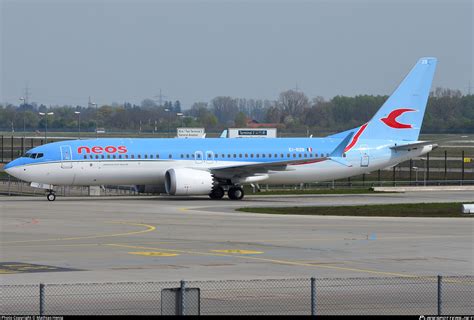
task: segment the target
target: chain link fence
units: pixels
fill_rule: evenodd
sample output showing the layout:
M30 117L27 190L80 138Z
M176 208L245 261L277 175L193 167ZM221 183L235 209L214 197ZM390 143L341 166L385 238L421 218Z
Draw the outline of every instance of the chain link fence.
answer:
M437 277L350 278L331 278L319 279L313 278L218 281L143 282L91 283L23 285L0 285L0 314L81 315L95 314L106 315L161 315L178 314L193 315L197 314L208 315L324 315L347 314L365 315L370 314L385 315L396 314L474 314L474 276Z

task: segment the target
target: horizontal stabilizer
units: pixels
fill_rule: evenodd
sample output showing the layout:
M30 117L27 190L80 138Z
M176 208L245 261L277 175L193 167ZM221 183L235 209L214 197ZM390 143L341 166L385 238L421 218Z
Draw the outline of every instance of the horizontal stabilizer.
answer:
M433 149L437 148L441 142L452 141L461 141L464 139L470 138L467 136L456 136L454 137L450 137L442 139L437 139L433 141L419 141L412 143L391 146L390 149L398 151L399 150L403 150L408 151L427 146L431 145Z

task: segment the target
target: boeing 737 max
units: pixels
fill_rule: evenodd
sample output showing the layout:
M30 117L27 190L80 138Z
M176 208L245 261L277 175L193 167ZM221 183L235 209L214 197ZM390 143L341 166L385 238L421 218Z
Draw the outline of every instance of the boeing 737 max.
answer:
M437 62L435 58L420 59L394 92L386 101L370 121L356 128L334 135L322 138L203 139L103 138L87 140L74 140L51 143L34 148L21 157L7 164L4 168L8 174L48 190L47 200L55 200L54 187L61 185L89 186L96 185L137 185L142 192L165 192L171 195L208 195L213 199L221 199L226 191L230 199L240 200L245 196L241 185L254 183L277 184L307 183L345 178L384 168L430 152L436 145L431 142L418 141L427 101Z

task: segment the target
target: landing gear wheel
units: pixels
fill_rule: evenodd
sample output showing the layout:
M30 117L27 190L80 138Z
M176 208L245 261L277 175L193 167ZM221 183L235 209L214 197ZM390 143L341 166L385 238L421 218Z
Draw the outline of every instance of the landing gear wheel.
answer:
M47 194L47 200L50 201L54 201L56 198L56 196L54 192L51 192Z
M240 187L231 187L228 191L228 195L229 199L234 200L241 200L244 196L244 192L242 188Z
M222 187L219 186L212 190L212 191L209 195L210 198L214 200L217 200L222 199L225 193Z

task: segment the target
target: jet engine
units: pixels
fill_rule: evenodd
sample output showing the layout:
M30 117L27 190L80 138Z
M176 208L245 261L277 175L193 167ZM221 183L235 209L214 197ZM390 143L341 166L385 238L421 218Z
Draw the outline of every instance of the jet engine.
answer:
M185 195L206 195L210 194L214 186L214 180L213 176L210 172L187 168L179 168L175 169L169 169L165 175L165 189L168 194L180 196Z

